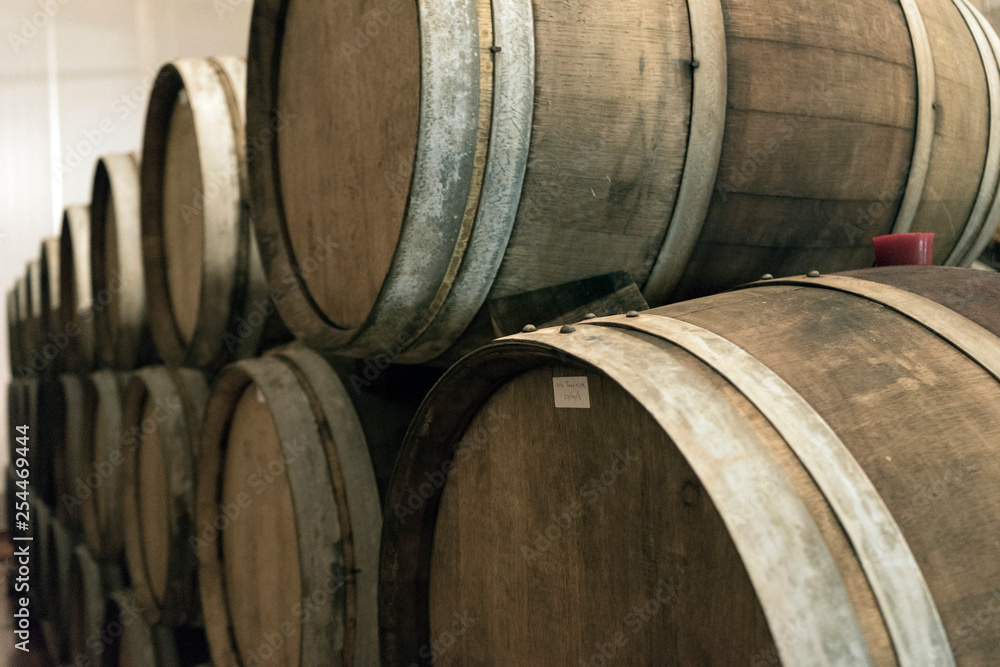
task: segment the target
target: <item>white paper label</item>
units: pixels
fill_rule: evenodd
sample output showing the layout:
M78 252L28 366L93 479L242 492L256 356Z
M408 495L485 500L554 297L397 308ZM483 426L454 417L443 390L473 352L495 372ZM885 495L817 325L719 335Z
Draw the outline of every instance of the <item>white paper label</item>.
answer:
M577 408L590 409L590 403L587 377L553 377L555 408Z

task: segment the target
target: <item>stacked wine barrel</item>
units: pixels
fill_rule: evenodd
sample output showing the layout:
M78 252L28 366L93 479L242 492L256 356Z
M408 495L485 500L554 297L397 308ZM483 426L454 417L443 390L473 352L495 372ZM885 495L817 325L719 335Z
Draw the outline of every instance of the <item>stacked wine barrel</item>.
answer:
M513 1L502 7L469 1L345 5L257 0L251 32L247 136L261 145L250 167L253 215L265 265L284 321L297 336L318 349L365 358L394 346L401 361L428 361L450 350L449 358L492 337L485 302L616 271L627 271L652 306L727 289L766 273L828 272L872 266L872 236L907 231L936 233L934 263L967 266L978 256L1000 219L1000 43L986 21L962 0L908 0L898 3L851 0L834 4L789 0L606 4Z
M895 268L762 281L740 290L643 312L519 334L486 347L452 367L425 401L408 436L386 503L380 573L382 643L384 664L405 665L435 655L434 664L604 664L614 658L629 664L784 664L789 665L994 664L1000 656L992 617L1000 568L994 539L1000 529L1000 308L1000 274L949 268Z
M40 553L31 595L52 657L59 664L200 665L210 661L199 589L194 517L201 424L213 376L232 360L254 356L290 338L274 312L249 216L245 132L245 61L229 57L179 60L164 66L152 91L142 152L103 155L96 163L90 204L66 207L59 237L43 241L39 259L31 262L7 298L11 366L15 377L7 389L13 462L17 462L16 426L25 425L30 445L24 463L29 475L33 537ZM19 466L8 472L8 513L16 510ZM369 530L377 542L378 525Z
M150 92L141 146L97 159L89 204L66 206L58 238L47 239L7 294L11 460L6 498L11 519L27 504L37 559L29 596L56 664L191 666L485 664L997 664L990 582L1000 579L993 537L1000 534L1000 274L964 270L988 244L1000 217L1000 39L967 0L642 2L320 2L255 0L248 57L183 58L163 65ZM872 269L874 235L934 231L936 268Z

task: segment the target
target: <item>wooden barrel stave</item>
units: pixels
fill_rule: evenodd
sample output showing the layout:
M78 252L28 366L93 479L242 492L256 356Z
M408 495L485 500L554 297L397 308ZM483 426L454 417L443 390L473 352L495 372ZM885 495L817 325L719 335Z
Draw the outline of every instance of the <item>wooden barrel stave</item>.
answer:
M41 301L41 317L39 329L39 346L46 374L50 376L57 374L62 368L63 358L63 350L61 343L59 320L60 304L60 277L59 273L60 257L60 239L56 237L43 239L41 246L39 270Z
M8 533L13 534L13 528L15 524L16 480L13 464L9 464L5 470L5 490L4 494L5 502L5 523ZM12 583L8 581L8 588L13 589Z
M125 390L122 432L125 445L123 508L125 551L135 594L148 622L173 626L197 624L201 617L200 601L197 594L197 555L192 545L195 534L195 501L198 440L208 392L205 376L199 371L184 369L171 371L160 366L136 371Z
M122 393L129 375L110 371L97 371L89 376L84 386L80 466L81 470L79 499L83 501L80 512L87 547L96 558L109 561L117 560L122 556L123 544L122 500L123 478L122 467L125 461L126 448L121 436L122 414Z
M13 377L19 377L24 373L21 353L20 328L18 319L17 290L16 284L7 292L6 300L8 356L10 372Z
M35 259L28 262L25 268L22 317L24 323L22 343L26 363L31 375L37 375L44 371L39 343L42 312L41 298L40 269L39 261Z
M17 312L17 318L19 330L20 354L23 364L20 375L25 376L32 373L29 366L30 352L29 330L28 323L29 316L28 297L28 293L26 277L22 275L17 280L15 285Z
M54 508L58 517L67 527L75 530L81 528L82 515L81 510L87 491L83 462L84 448L82 443L84 435L84 383L78 375L64 374L58 378L58 384L49 385L46 420L52 436L56 439L54 443L53 471L54 483Z
M50 611L49 623L53 630L50 634L55 641L46 638L50 653L57 664L63 664L71 662L69 635L70 618L69 597L69 574L76 541L73 533L65 527L58 518L53 517L49 525L50 556L47 567L42 575L48 582L47 606Z
M210 660L204 631L196 628L173 628L166 626L150 626L144 619L144 610L132 590L121 590L111 594L107 604L106 625L110 628L122 628L115 642L109 647L105 664L123 667L194 667L209 664Z
M53 546L50 541L51 515L47 506L36 494L31 500L31 547L34 551L33 568L30 596L35 606L38 621L44 621L51 619L54 612L49 605L51 597L50 587L53 582L49 580L47 575L53 554Z
M990 634L971 630L969 620L991 600L982 582L997 573L989 542L1000 516L1000 499L986 490L1000 474L994 455L1000 370L996 347L1000 282L993 273L902 267L829 278L765 281L744 290L656 309L638 316L590 320L569 334L555 329L512 337L474 355L450 371L423 405L400 458L383 529L381 611L384 665L416 660L432 645L436 664L460 664L470 659L505 662L528 652L558 661L588 660L629 617L629 608L655 598L657 580L681 581L680 590L613 650L640 662L671 656L682 664L741 659L766 664L990 664L998 655ZM842 602L855 620L838 623L838 631L860 628L839 650L812 655L825 620L775 621L797 603L790 589L769 600L763 592L783 570L793 570L794 549L782 550L785 565L762 577L754 562L766 553L772 536L741 546L739 533L765 520L767 506L777 502L776 522L791 521L791 505L778 500L790 487L826 545L806 559L832 558ZM725 425L705 395L682 410L699 386L710 387L765 446L759 456L773 461L773 471L729 500L741 483L731 473L748 462L743 455L702 469L700 461L732 450L732 438L703 439L684 452L684 430ZM754 613L741 603L747 580L719 586L727 601L726 632L712 632L713 600L724 553L738 553L770 631L753 640ZM787 423L799 413L781 407L775 382L785 383L816 426L833 434L845 462L859 472L844 475L815 460L832 452L813 439L790 436ZM553 377L582 375L589 380L590 410L553 409ZM631 449L642 474L590 487L587 479L600 477L617 448ZM449 470L445 490L412 507L408 494L432 471ZM842 490L861 497L866 484L875 502L848 521ZM745 356L775 379L744 384L739 355ZM496 613L522 603L534 609L573 609L571 624L561 612L542 616ZM680 446L685 464L649 463ZM580 492L597 488L606 499L590 506ZM584 507L555 523L576 496ZM715 540L713 524L730 535L729 547ZM455 612L473 617L456 635ZM713 559L696 556L707 540L713 545ZM627 393L638 403L634 417L621 400ZM894 604L891 587L916 601ZM655 469L676 471L670 480L656 481ZM639 436L651 414L661 426ZM699 515L712 505L722 522ZM681 525L700 517L689 535ZM627 525L643 515L634 534ZM865 292L844 292L860 282ZM663 374L672 364L681 374Z
M158 358L154 349L147 312L141 241L139 161L134 153L102 156L98 161L94 176L90 217L90 267L96 339L95 354L99 367L130 370L156 362Z
M60 327L67 336L65 354L65 369L83 374L94 369L94 352L95 338L91 267L91 227L89 205L75 205L66 208L63 216L60 240Z
M108 596L124 587L124 579L118 565L96 561L84 544L75 547L69 570L69 578L67 583L69 603L69 624L67 630L73 660L88 660L95 664L102 664L115 640L106 624Z
M304 348L291 345L257 360L241 361L228 366L215 384L206 412L198 463L197 544L202 605L213 658L218 665L248 659L261 648L261 637L279 627L285 638L301 636L301 642L285 642L283 648L270 647L285 664L311 664L335 656L346 664L371 664L378 661L374 567L378 548L377 526L380 522L379 482L385 484L404 431L422 391L438 373L416 369L365 370L364 365L351 363L335 371L319 355ZM309 608L310 614L299 617L293 610Z
M8 452L8 461L11 465L17 458L14 451L17 445L16 440L19 434L16 429L22 423L20 410L22 390L21 380L15 377L7 384L7 408L8 442L7 446Z
M147 113L141 180L143 192L143 254L152 329L161 356L172 366L217 367L232 359L254 355L262 344L272 346L278 327L268 290L247 208L246 140L244 135L246 65L242 58L181 59L162 67Z
M32 470L32 483L44 503L53 508L58 506L57 485L57 478L59 471L58 451L65 440L65 419L61 412L63 405L63 386L59 379L46 379L38 380L37 393L38 412L39 416L36 421L37 429L32 438L32 444L35 466Z

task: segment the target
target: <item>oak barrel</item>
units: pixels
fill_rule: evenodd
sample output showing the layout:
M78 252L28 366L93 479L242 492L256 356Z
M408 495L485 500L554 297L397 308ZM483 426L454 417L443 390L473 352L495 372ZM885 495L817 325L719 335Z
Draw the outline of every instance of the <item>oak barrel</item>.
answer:
M296 336L318 349L362 357L400 347L399 362L427 361L447 350L473 320L487 298L499 298L621 270L628 271L652 305L727 289L767 272L832 271L872 266L871 237L892 232L936 232L935 262L966 265L976 258L1000 214L1000 78L996 35L963 0L848 1L819 7L806 0L711 0L560 3L544 0L324 3L313 0L262 0L254 5L248 66L247 137L261 139L250 164L253 218L265 265L283 319Z
M216 382L206 411L198 459L197 532L191 543L198 547L200 586L205 625L215 664L255 664L267 653L276 664L305 666L320 664L370 665L378 662L376 603L378 535L381 522L380 488L385 489L400 442L416 406L437 373L418 368L365 369L361 364L344 363L337 372L315 352L293 345L255 360L237 361L226 368Z
M75 547L70 565L68 583L69 623L67 628L71 654L74 660L81 661L85 664L102 664L117 639L105 623L107 612L107 600L113 592L123 589L126 583L119 567L115 564L98 562L83 544Z
M49 611L48 622L53 630L54 642L46 638L49 650L56 664L63 664L71 662L69 635L68 629L70 625L69 592L69 580L73 551L76 545L73 533L66 528L58 518L53 517L49 524L49 556L46 568L42 574L47 583L47 607Z
M52 441L53 453L53 490L54 498L52 506L56 515L69 527L76 529L82 528L82 515L81 510L85 497L89 495L83 463L84 411L84 381L78 376L70 374L59 375L58 381L46 385L43 400L45 423L43 430Z
M52 611L49 605L51 580L48 579L47 574L52 556L52 546L50 540L51 515L46 505L36 493L31 499L31 544L29 548L33 552L32 567L31 596L34 602L38 621L44 621L50 619Z
M8 533L12 534L15 521L15 506L16 498L15 494L17 490L13 464L6 465L4 478L5 482L4 497L5 501L4 512L4 526ZM8 592L12 589L13 582L7 580Z
M60 256L60 237L49 237L41 242L39 265L40 297L39 350L45 375L57 374L63 368L65 343L69 340L60 329L59 317L60 311L60 291L61 287L59 274Z
M64 209L60 239L60 325L68 338L65 351L65 368L70 371L84 373L91 371L95 363L94 351L95 339L92 282L91 277L90 212L89 205L74 205Z
M93 180L92 200L90 207L90 264L95 333L95 356L98 367L130 370L155 362L157 358L148 322L142 254L140 211L139 159L134 153L104 155L98 160Z
M159 625L149 625L145 620L143 608L133 590L121 590L111 594L106 606L106 625L115 641L107 650L103 664L108 667L196 667L210 664L210 658L204 630L199 628L175 628Z
M28 325L30 309L28 303L28 284L25 275L20 275L15 283L15 303L17 310L18 335L20 348L19 353L22 364L18 375L25 376L32 374L30 367L30 360L31 354Z
M740 290L647 311L511 336L468 356L443 377L413 419L385 505L380 572L380 612L383 664L609 664L613 657L623 664L882 665L991 665L1000 661L997 627L1000 517L1000 274L954 268L898 267L765 281Z
M40 267L38 258L26 262L24 280L24 293L25 299L22 312L22 345L30 375L40 375L45 369L40 349L40 331L42 315Z
M168 365L218 369L231 359L253 356L280 329L249 217L245 126L246 59L233 57L179 59L163 66L152 91L146 117L141 174L142 202L142 246L149 315L158 352Z
M128 447L135 443L126 444L122 437L122 395L129 375L110 371L97 371L89 376L84 386L80 464L82 484L78 484L78 498L82 500L80 512L87 546L94 557L104 560L118 560L123 554L123 523L122 510L123 468Z
M125 461L123 467L123 511L125 552L135 594L148 622L175 626L196 624L201 619L201 610L197 580L197 552L193 547L198 441L209 391L205 376L199 371L188 369L169 370L162 367L149 367L136 372L125 389L122 428Z
M6 294L7 339L8 345L8 355L10 372L13 377L18 377L24 374L24 364L21 352L20 331L17 301L17 289L16 284Z
M37 402L35 421L35 429L31 438L32 484L41 501L51 507L55 507L58 499L56 494L57 450L61 441L65 439L63 430L64 425L58 413L61 402L62 385L57 378L40 378L36 382L33 399Z

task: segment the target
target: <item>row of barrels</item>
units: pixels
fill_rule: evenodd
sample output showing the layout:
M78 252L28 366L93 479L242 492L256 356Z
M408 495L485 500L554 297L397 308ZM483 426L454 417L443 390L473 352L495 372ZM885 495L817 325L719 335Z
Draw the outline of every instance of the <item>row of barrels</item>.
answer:
M6 509L11 525L22 520L28 529L18 530L13 572L8 581L8 592L13 600L28 599L27 608L17 601L16 607L28 611L26 636L28 651L38 652L43 645L54 665L96 664L118 667L193 667L212 664L203 630L196 628L176 628L150 622L151 615L130 585L128 573L119 562L98 560L89 549L77 524L46 503L31 485L8 468L6 483ZM29 556L25 559L19 554L26 544Z
M155 363L217 370L232 359L251 357L292 334L316 350L367 359L388 350L399 363L447 362L493 338L486 302L624 270L653 306L727 289L760 275L862 268L873 264L872 237L908 231L936 233L934 263L967 266L979 256L1000 219L1000 39L967 0L909 0L898 4L852 0L833 17L800 0L672 2L666 10L643 0L613 11L598 3L580 9L514 0L510 7L455 0L440 8L395 2L380 8L353 1L344 10L315 3L258 0L254 5L248 63L235 57L181 59L164 66L153 84L140 154L106 155L97 162L90 205L67 207L59 241L50 238L7 298L12 358L18 374L130 370Z
M40 619L44 641L54 664L97 664L127 667L153 666L160 667L179 667L211 664L204 633L197 630L149 624L142 604L127 585L128 577L118 565L96 560L85 545L43 503L34 505L32 539L36 555L33 565L39 571L32 588L34 618Z
M215 379L201 370L153 366L126 373L104 370L85 375L14 379L8 389L11 431L23 424L31 435L24 469L30 471L31 529L42 564L35 564L36 606L59 665L83 656L100 664L118 651L156 651L155 661L131 660L121 664L197 665L209 658L205 637L212 639L211 654L217 665L253 664L247 650L266 653L307 636L311 642L343 617L333 600L363 598L362 637L337 647L362 665L377 662L375 591L383 493L410 418L440 372L420 367L381 367L354 361L327 361L303 346L285 346L264 357L234 363ZM119 624L140 635L101 642L125 606L142 617L135 626ZM13 504L19 487L12 471L6 485ZM317 652L305 654L302 664L326 664ZM298 554L309 576L299 583ZM10 526L18 526L13 505L8 507ZM313 579L320 565L329 581ZM237 660L234 636L245 645ZM69 595L71 600L49 600L54 595ZM322 584L324 600L313 599Z
M33 631L40 628L53 663L181 667L211 664L204 630L194 625L171 625L160 622L158 609L135 588L133 575L120 551L113 546L115 529L108 529L107 509L122 514L121 481L123 459L107 445L118 440L121 417L118 411L114 374L98 373L90 378L64 375L54 380L28 378L13 381L8 394L24 397L9 407L12 441L16 440L17 425L27 426L27 461L12 458L6 482L8 522L16 539L30 537L30 563L26 568L28 588L17 587L11 592L14 599L29 595ZM40 638L32 634L31 650L37 650ZM159 558L158 545L149 554ZM23 479L14 470L24 470Z
M840 274L765 279L735 291L646 311L526 332L494 342L455 365L443 377L425 368L327 360L297 343L227 366L210 385L200 371L149 366L129 375L100 371L79 382L45 413L65 416L66 439L56 443L55 521L79 530L99 569L124 559L131 589L149 627L206 634L213 665L430 664L608 664L615 655L632 664L989 665L1000 659L998 606L1000 507L1000 273L940 267L895 267Z
M451 358L491 338L488 302L617 271L626 271L652 307L717 292L761 276L864 268L873 264L872 237L899 232L935 232L934 263L967 266L978 257L1000 219L1000 40L980 13L965 0L807 2L803 0L729 0L570 4L550 1L374 3L353 0L345 5L259 0L254 3L248 65L247 136L257 150L249 165L253 223L272 288L297 283L277 305L285 324L301 340L321 351L365 357L396 348L401 363Z
M92 183L92 202L65 208L59 237L43 239L39 258L28 263L24 274L7 294L9 355L14 376L57 376L60 372L86 373L96 369L131 370L162 361L174 367L185 366L217 370L231 359L249 356L289 337L274 312L249 219L244 134L245 62L238 58L187 59L165 66L157 77L149 108L141 160L138 153L104 155L98 160Z

